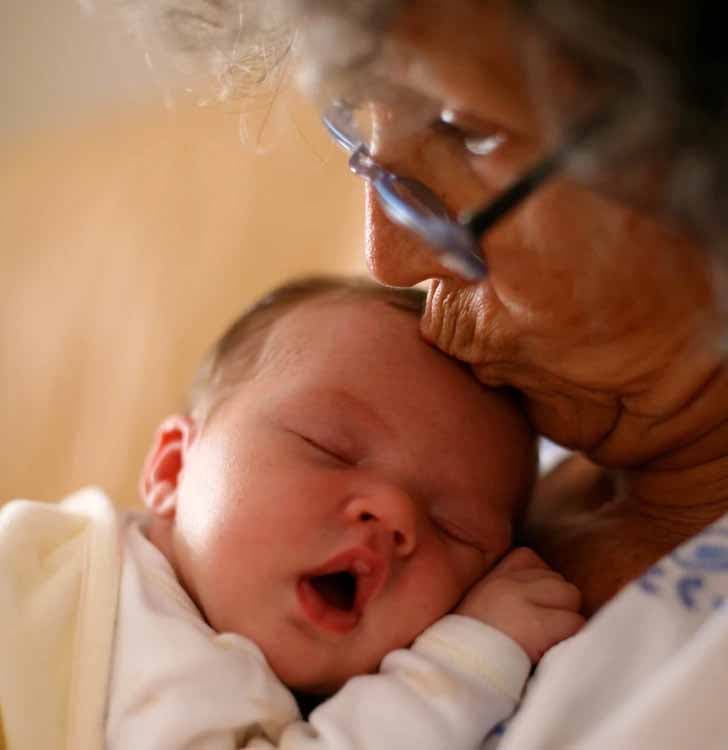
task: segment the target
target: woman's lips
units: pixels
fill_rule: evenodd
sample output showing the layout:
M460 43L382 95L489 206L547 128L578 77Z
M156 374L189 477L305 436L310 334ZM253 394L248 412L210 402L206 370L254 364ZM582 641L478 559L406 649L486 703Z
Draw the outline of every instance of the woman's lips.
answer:
M379 593L389 575L389 567L384 558L367 548L362 547L348 550L335 556L318 568L305 574L298 580L297 595L306 618L315 625L326 631L341 634L350 633L358 624L369 601ZM355 578L356 591L351 607L347 608L336 606L326 599L312 581L318 577L344 572L349 574Z
M466 284L449 279L434 278L430 281L425 308L420 321L420 332L425 340L447 354L467 363L476 363L479 357L484 356L483 345L476 337L487 321L485 317L492 305L490 297L492 293L489 281L482 281L477 284Z

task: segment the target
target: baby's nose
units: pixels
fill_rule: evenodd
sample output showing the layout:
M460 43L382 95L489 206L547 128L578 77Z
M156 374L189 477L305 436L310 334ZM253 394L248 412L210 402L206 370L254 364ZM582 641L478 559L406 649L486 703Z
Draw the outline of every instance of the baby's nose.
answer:
M387 485L355 497L348 505L346 511L348 521L358 524L369 524L375 526L378 532L382 532L392 545L394 554L399 557L409 556L415 549L417 542L417 507L413 499L406 491L392 485Z

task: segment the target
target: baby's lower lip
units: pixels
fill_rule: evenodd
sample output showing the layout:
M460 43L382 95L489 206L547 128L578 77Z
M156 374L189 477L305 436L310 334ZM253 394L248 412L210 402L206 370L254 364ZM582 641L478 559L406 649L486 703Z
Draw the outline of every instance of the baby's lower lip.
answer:
M343 635L353 631L360 619L360 612L355 608L348 610L339 609L328 604L314 587L308 577L304 577L299 580L297 587L297 596L304 614L311 623L325 631Z

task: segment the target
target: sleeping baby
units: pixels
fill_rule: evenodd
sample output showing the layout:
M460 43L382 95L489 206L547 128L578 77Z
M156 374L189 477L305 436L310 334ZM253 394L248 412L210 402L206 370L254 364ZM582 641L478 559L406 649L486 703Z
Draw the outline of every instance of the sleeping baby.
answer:
M199 370L187 410L167 418L159 427L140 480L147 513L115 514L119 552L118 587L100 720L108 749L130 750L262 748L408 748L440 750L477 747L494 727L513 712L531 668L548 648L575 633L581 625L578 591L528 549L511 549L514 528L535 478L534 439L511 394L483 388L462 366L423 342L417 329L423 299L418 291L382 288L365 281L316 277L283 285L245 312L218 341ZM15 714L0 691L8 750L23 747L12 741ZM73 514L73 502L56 511Z

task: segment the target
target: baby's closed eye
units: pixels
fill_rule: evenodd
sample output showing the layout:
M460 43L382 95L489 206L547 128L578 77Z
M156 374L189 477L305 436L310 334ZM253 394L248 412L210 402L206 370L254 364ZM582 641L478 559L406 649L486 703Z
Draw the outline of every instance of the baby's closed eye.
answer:
M453 519L438 514L432 516L432 522L441 535L459 544L470 546L482 552L484 551L480 542L472 531L467 530L462 523L458 522Z
M355 463L343 448L329 439L316 438L300 433L297 435L307 444L317 451L346 464L351 464Z

